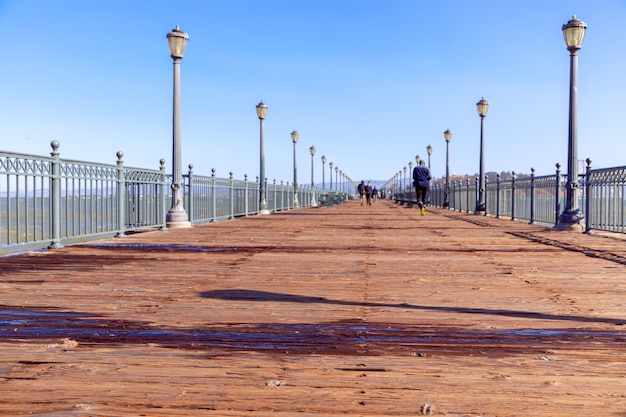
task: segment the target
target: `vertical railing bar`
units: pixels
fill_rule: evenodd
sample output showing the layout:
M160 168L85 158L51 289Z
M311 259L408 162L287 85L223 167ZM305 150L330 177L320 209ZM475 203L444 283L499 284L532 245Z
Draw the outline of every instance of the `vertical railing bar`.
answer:
M21 195L20 178L19 173L17 173L16 178L16 182L15 186L16 192L16 222L15 220L16 226L16 242L21 244L22 240L22 229L20 220L22 216L21 209L21 198L20 193Z
M515 219L515 206L516 200L515 196L516 192L515 182L516 176L515 172L513 170L512 174L511 187L511 220L514 221Z
M489 187L488 186L489 182L488 179L488 175L484 175L484 211L483 216L487 216L488 214L488 208L489 204L488 203L489 199L489 195L488 191Z
M587 163L585 173L585 194L586 198L585 205L585 214L586 218L585 225L585 233L589 233L591 230L591 225L592 221L591 216L591 187L590 183L591 165L592 160L588 157L586 161Z
M233 175L233 171L229 172L229 219L235 218L234 217L234 201L235 195L234 190Z
M244 179L245 185L244 183L245 189L245 194L244 192L245 197L244 206L245 217L249 217L249 198L248 191L249 193L247 174L244 174Z
M189 221L193 224L195 220L195 215L194 192L194 184L193 165L189 163L188 167L187 184L188 195L187 204Z
M160 158L160 165L159 169L160 173L160 205L159 203L161 231L167 229L166 223L167 209L166 193L167 185L167 179L165 171L165 160Z
M500 197L501 199L500 187L501 175L497 173L496 180L496 195L497 193L496 200L496 218L500 218Z
M70 228L72 225L70 222L70 215L73 221L74 211L74 203L73 198L74 188L74 184L69 177L70 176L65 176L63 179L64 184L63 188L65 192L63 194L63 201L60 201L64 208L63 213L65 219L63 223L65 226L65 230L66 234L69 233ZM72 205L72 210L70 210L70 202ZM71 193L69 192L71 187ZM61 210L61 207L58 208Z
M39 190L40 196L39 200L40 208L39 212L40 214L40 234L39 239L42 240L46 239L47 236L44 234L45 226L45 218L44 205L45 201L44 200L45 196L44 187L45 186L44 179L43 175L39 177L40 179L40 192ZM37 239L37 236L34 237Z
M531 167L530 193L530 215L529 224L534 224L535 222L535 215L534 217L535 209L535 169Z
M212 190L212 209L213 209L211 222L212 221L217 221L217 207L216 196L217 192L216 187L216 183L215 170L213 167L211 176Z
M556 163L556 183L555 204L555 218L554 227L556 228L558 224L558 219L560 212L560 181L561 183L560 176L560 163Z
M116 237L122 237L126 236L125 232L126 222L126 214L127 186L125 172L123 164L123 151L118 151L116 155L117 157L116 165L117 171L117 187L116 191L117 201L117 232Z
M13 243L12 240L12 234L11 232L12 228L11 226L12 208L11 189L12 191L11 182L11 176L10 173L7 177L7 243L9 244Z
M90 175L89 186L89 212L90 210L89 217L90 233L94 233L94 198L94 177ZM95 187L97 192L97 181L95 182L96 186Z

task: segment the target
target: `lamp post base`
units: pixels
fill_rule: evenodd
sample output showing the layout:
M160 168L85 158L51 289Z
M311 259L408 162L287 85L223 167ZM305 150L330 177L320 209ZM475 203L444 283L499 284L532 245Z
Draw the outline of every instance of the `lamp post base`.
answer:
M481 204L477 204L479 205L476 205L474 212L475 215L484 215L486 211L486 209L485 205Z
M170 210L166 216L166 227L169 229L186 228L191 227L191 222L189 221L187 213L183 210Z
M173 222L166 222L166 228L169 229L189 228L192 227L191 222L187 221L177 221Z
M584 231L585 227L583 220L584 219L582 215L578 209L572 211L564 211L559 217L556 229L560 231L567 231L580 232Z
M267 200L266 202L264 195L259 205L259 215L267 215L271 214L271 212L268 208Z

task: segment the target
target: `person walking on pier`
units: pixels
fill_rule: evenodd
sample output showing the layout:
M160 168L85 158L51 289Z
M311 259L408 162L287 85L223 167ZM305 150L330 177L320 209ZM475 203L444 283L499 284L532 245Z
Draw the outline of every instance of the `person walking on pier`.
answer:
M369 180L366 186L365 185L365 190L366 202L368 206L372 204L372 188L371 183Z
M358 193L360 198L360 202L362 206L363 205L365 201L365 185L363 179L360 184L358 186Z
M413 184L416 191L416 195L417 203L420 209L422 217L425 215L425 207L426 195L428 191L429 183L431 177L429 169L425 165L424 160L420 160L418 164L414 169L412 174L413 178Z

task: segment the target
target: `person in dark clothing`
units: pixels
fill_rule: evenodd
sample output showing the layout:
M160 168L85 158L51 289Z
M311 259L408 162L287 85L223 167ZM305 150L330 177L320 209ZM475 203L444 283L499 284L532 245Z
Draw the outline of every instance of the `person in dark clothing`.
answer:
M360 200L361 205L363 205L365 201L365 185L363 179L360 184L358 186L358 192Z
M429 169L425 165L424 161L420 160L418 164L413 171L413 184L416 191L416 195L417 203L420 208L422 217L425 215L425 207L426 195L428 191L429 183L431 177Z
M367 206L372 204L372 194L373 190L372 189L371 183L369 180L367 184L365 187L365 192Z

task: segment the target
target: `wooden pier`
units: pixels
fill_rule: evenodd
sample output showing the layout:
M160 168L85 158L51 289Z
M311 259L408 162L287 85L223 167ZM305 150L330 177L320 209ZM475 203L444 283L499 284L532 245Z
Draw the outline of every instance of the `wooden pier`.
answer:
M155 231L51 250L0 258L0 416L111 416L504 416L626 416L626 242L616 237L569 233L519 222L431 208L421 217L418 210L383 200L366 207L354 201L339 206L301 209L165 231Z

